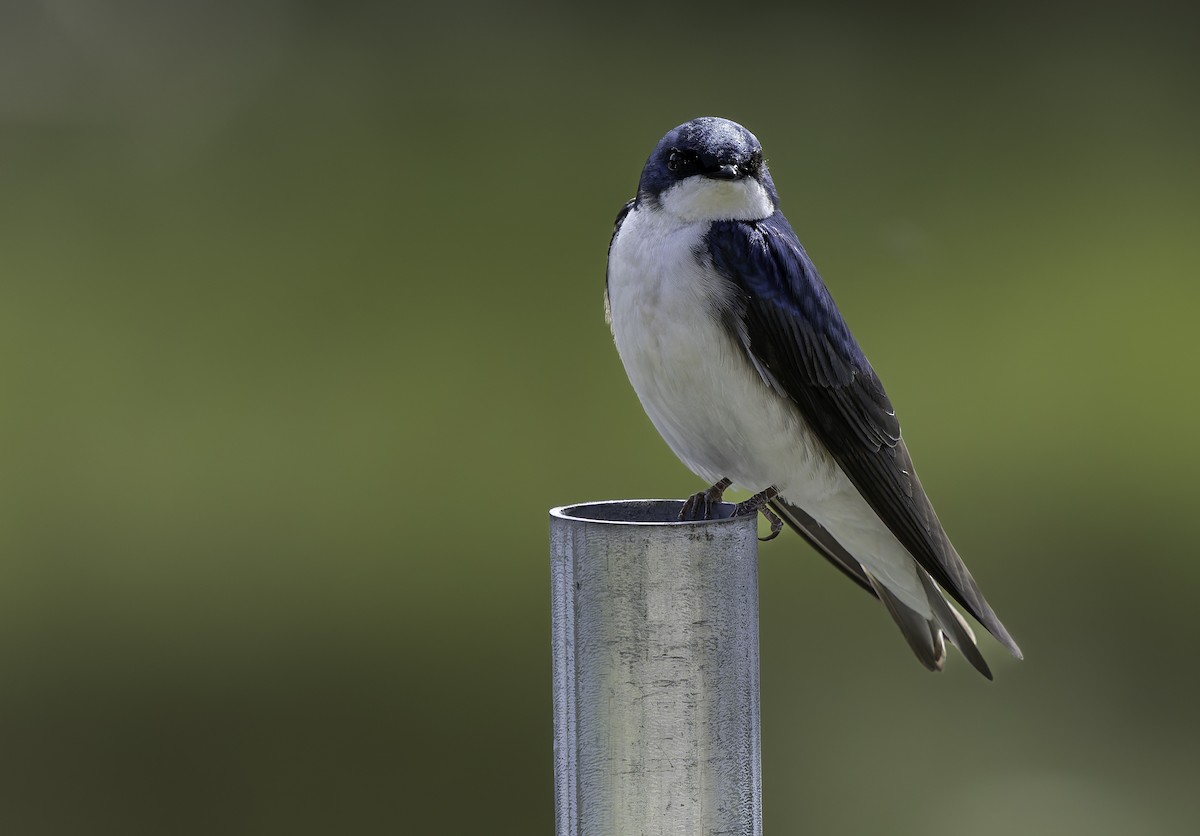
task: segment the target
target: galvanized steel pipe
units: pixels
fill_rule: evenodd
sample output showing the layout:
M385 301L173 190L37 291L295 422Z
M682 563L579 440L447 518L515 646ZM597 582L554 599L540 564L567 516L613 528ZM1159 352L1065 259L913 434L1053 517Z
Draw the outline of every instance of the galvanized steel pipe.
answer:
M634 500L565 506L550 510L552 602L555 804L557 836L756 836L761 833L761 792L756 517L739 517L695 523L676 523L680 501ZM734 506L725 503L721 512L727 516Z

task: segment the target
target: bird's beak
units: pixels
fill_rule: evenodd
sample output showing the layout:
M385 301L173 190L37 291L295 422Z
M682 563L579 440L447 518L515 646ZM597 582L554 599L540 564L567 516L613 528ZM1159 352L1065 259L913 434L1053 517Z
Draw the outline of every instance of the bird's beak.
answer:
M743 173L739 166L732 164L727 164L718 166L710 170L704 172L704 176L711 179L726 180L735 180L742 177Z

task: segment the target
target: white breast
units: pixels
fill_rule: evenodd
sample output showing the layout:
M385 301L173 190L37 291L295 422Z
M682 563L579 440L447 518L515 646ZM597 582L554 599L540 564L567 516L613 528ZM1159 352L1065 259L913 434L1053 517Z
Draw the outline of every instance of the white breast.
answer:
M711 220L689 221L662 210L635 208L626 216L611 246L608 269L608 311L615 343L631 383L652 423L681 461L708 484L725 477L753 493L773 485L791 502L804 508L911 607L923 614L929 610L913 561L807 427L795 406L769 387L747 359L744 351L721 320L722 304L735 289L712 269L703 240Z
M711 268L703 241L710 222L685 222L664 211L634 209L627 215L611 249L608 276L610 318L616 345L632 384L652 422L674 452L692 470L710 483L725 477L754 492L775 484L784 493L797 482L829 474L829 467L794 408L767 387L719 318L723 302L734 289Z

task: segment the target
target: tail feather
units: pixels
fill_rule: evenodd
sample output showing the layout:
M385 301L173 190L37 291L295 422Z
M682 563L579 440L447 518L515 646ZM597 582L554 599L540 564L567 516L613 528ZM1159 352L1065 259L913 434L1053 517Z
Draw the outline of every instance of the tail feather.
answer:
M777 497L769 503L771 508L794 530L833 565L861 587L872 594L877 594L874 585L860 563L849 554L824 527L802 509L789 503L781 497Z
M946 652L941 630L930 620L908 607L872 576L868 574L878 596L900 629L902 634L918 659L930 671L942 671L946 657Z
M914 507L924 519L923 534L914 539L911 531L907 537L889 523L889 527L922 568L930 573L933 581L962 606L1003 645L1017 659L1023 659L1021 650L986 600L973 577L954 547L939 520L913 468L911 457L904 442L900 440L895 449L896 463L911 479L909 495L913 499Z
M881 600L919 661L929 670L938 671L943 668L946 657L943 635L953 643L973 667L990 680L993 675L977 646L975 635L961 614L949 603L928 573L918 566L917 570L932 612L932 618L922 615L902 602L871 574L819 523L800 508L780 498L771 501L772 508L819 553L850 578ZM1001 640L1012 650L1016 645L1005 641Z
M963 618L946 599L925 570L920 570L918 574L921 580L938 626L971 664L990 681L993 677L988 666L977 646L975 636Z

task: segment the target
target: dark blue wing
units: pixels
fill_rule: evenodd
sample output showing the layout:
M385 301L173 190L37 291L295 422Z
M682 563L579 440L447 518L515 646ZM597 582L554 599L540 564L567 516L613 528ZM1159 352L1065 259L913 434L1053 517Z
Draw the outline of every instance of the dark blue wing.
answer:
M738 288L733 316L743 345L770 385L794 402L807 422L864 498L916 560L942 587L1013 651L1020 654L951 544L915 474L909 453L900 436L900 425L883 386L849 330L815 268L786 219L779 212L757 222L725 221L713 223L708 236L708 251L715 269Z

